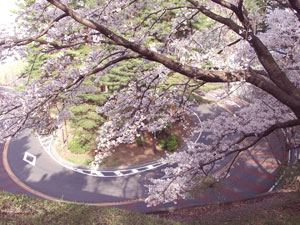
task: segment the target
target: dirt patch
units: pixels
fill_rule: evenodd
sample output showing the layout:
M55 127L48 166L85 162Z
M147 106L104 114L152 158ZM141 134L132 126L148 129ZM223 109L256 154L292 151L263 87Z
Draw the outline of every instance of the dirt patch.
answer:
M244 201L242 201L226 204L206 206L179 210L172 212L159 214L158 217L176 221L184 222L190 224L209 224L213 225L226 224L299 224L300 218L300 192L280 192Z
M101 167L114 167L121 168L131 166L136 164L140 164L149 162L163 157L166 155L166 151L158 146L156 146L157 151L154 155L153 148L153 143L152 145L153 138L151 134L145 134L145 138L146 142L144 147L138 147L136 143L128 144L122 144L118 146L111 156L105 159L101 165ZM92 161L94 156L94 152L88 152L81 154L76 154L69 151L67 147L67 143L71 140L72 136L70 127L67 127L68 133L68 141L63 141L62 134L62 130L57 131L57 149L60 156L69 161L75 164L79 165L83 165L87 166ZM181 122L177 122L172 124L172 128L170 134L179 136L179 148L184 145L183 138L189 138L190 133L184 129L184 124ZM192 118L187 118L187 122L189 127L193 127L190 130L195 126L195 124ZM157 144L159 140L159 136L157 142Z
M122 144L117 147L115 152L109 157L105 159L101 165L101 167L116 167L120 168L130 166L137 164L146 163L163 157L166 155L166 151L157 145L156 147L157 151L154 155L153 146L153 137L149 133L145 135L146 142L144 147L138 147L136 143L128 144ZM179 148L184 145L183 139L189 137L190 133L184 129L182 122L177 122L172 125L172 129L171 134L179 136ZM191 127L195 126L194 122L191 117L187 120ZM158 144L159 137L157 141Z

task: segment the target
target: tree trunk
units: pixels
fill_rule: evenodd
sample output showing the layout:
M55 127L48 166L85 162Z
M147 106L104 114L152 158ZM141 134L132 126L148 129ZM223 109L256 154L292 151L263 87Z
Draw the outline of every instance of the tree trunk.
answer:
M69 136L68 138L67 124L66 120L64 121L65 129L65 138L66 142L67 150L70 151L69 148L69 139L68 141Z
M153 132L153 153L156 154L157 153L156 144L157 139L156 138L156 132Z
M142 146L145 151L146 148L146 142L143 130L140 134L142 143Z

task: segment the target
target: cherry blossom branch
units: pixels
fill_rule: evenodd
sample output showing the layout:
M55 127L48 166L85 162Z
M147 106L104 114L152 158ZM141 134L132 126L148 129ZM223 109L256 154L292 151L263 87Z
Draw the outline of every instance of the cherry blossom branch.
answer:
M252 39L248 41L253 47L260 61L266 69L270 77L277 87L273 85L273 89L270 90L269 86L271 83L266 80L262 79L257 76L253 77L253 73L248 73L249 71L230 72L228 71L209 71L195 67L184 65L156 52L152 51L145 47L133 42L131 42L113 32L107 28L91 20L86 19L68 7L57 0L47 0L51 3L62 10L78 22L90 28L98 31L110 39L122 46L136 52L148 60L155 61L160 63L176 72L180 73L189 77L203 80L209 82L218 82L239 81L242 77L256 86L263 87L264 90L273 95L276 94L276 98L282 96L277 94L280 89L285 91L280 92L284 95L284 100L280 101L289 106L296 112L298 107L298 103L300 98L300 92L287 78L285 73L281 70L268 50L258 38L252 34ZM232 30L242 37L247 38L246 32L239 32L243 29L230 19L225 18L210 11L193 0L187 0L204 14L214 20L228 26ZM300 119L300 114L296 113ZM299 96L299 99L294 97Z
M199 173L200 170L204 176L204 177L208 177L211 174L204 171L204 167L214 164L224 158L222 157L213 158L213 159L206 161L206 162L199 165L198 168L192 167L184 167L186 168L179 171L181 172L173 174L173 177L165 181L164 187L161 191L161 195L165 198L168 191L171 186L177 179L187 177L185 176L190 176L191 172L192 173L194 178L197 174L201 176ZM259 137L250 144L242 148L227 152L224 156L228 156L232 154L235 154L234 158L231 161L227 169L226 170L224 178L227 176L234 163L238 157L240 153L252 147L256 144L263 138L267 136L275 130L278 129L285 127L292 127L300 124L300 120L292 120L287 122L275 124L273 125L265 131L261 133ZM255 134L248 134L250 135L245 135L245 137L234 143L237 144L243 141L246 137L255 136ZM182 191L189 191L189 188L192 188L193 185L189 187L186 186ZM210 166L209 171L212 171L212 168ZM228 151L229 149L225 150Z
M46 34L52 28L55 23L68 16L67 15L65 12L64 14L63 14L59 16L51 22L47 28L45 29L39 34L34 37L25 38L18 40L9 40L13 45L17 46L26 45L38 39ZM1 41L0 43L0 47L2 45L4 45L6 49L7 47L5 45L7 41ZM12 46L9 46L10 49Z
M296 14L299 20L300 20L300 1L298 0L289 0L290 5L296 12Z
M194 9L193 7L183 6L177 6L179 7L175 7L160 9L155 11L151 13L150 13L144 17L142 21L136 26L135 25L134 31L135 31L141 27L151 16L156 15L161 12L163 12L162 15L168 11L179 9Z
M116 43L137 53L144 57L146 59L160 63L176 72L180 73L189 77L203 80L209 82L218 82L239 81L241 77L246 76L244 71L237 72L223 71L209 71L195 67L184 65L173 60L167 57L138 44L133 42L131 42L120 36L116 34L107 28L91 20L86 19L77 13L67 6L63 4L57 0L46 0L62 10L78 22L90 28L98 31Z
M226 157L227 156L234 153L243 151L248 149L252 147L259 142L262 138L266 137L275 131L279 129L292 127L300 125L300 120L291 120L286 122L274 124L264 131L260 133L259 134L255 133L244 134L242 138L241 138L233 144L231 146L241 143L245 140L250 137L258 137L248 145L242 148L231 151L228 153L226 153ZM226 152L227 150L223 151Z

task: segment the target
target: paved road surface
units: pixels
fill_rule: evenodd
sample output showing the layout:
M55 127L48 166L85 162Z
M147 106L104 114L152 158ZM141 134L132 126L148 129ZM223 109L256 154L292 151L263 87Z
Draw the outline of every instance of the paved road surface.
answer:
M3 161L8 163L10 167L10 176L8 176L1 163L0 171L1 175L0 182L0 186L3 190L18 194L20 193L24 194L37 196L49 199L61 199L71 201L88 203L100 205L109 205L136 211L154 211L164 207L170 207L174 204L166 204L162 206L147 208L144 203L137 200L145 198L147 191L145 185L150 177L160 177L164 175L160 170L161 167L151 170L143 171L128 176L106 177L96 177L83 174L66 168L56 163L42 148L37 137L27 132L17 139L11 142ZM201 205L237 200L252 197L256 195L267 191L273 184L278 170L277 169L282 163L283 155L281 155L282 150L280 136L273 135L270 139L270 142L264 141L255 146L251 152L244 152L239 158L232 170L229 177L224 182L197 194L194 199L186 200L182 200L178 202L179 207L203 204ZM202 119L221 113L224 109L211 105L207 105L199 107L199 116ZM12 178L19 183L18 185L10 179ZM3 151L3 143L0 147Z

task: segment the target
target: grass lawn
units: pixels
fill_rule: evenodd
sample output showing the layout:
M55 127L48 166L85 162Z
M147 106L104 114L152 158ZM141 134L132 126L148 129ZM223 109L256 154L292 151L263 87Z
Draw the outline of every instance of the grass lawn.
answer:
M65 145L61 139L62 138L58 138L58 140L56 140L56 149L59 155L66 160L77 165L82 166L87 166L93 161L94 157L90 154L86 153L80 154L76 154L69 151L66 146L66 142Z
M0 224L17 225L27 225L31 224L42 225L48 224L49 225L85 225L83 224L91 225L95 224L104 225L120 225L124 224L133 225L161 225L182 224L179 222L175 222L153 216L141 214L114 208L91 206L79 205L55 202L47 201L21 195L13 195L9 193L0 192Z
M215 83L207 83L205 84L199 88L199 90L204 92L206 93L210 91L219 89L223 88L223 84Z
M7 225L18 224L27 225L31 224L42 225L46 224L65 225L79 225L84 224L91 225L95 224L104 225L182 225L221 225L225 224L246 225L300 225L300 192L285 192L277 193L244 201L237 202L226 204L198 207L178 210L164 213L147 215L114 208L71 204L48 201L22 195L15 195L8 193L0 192L0 224L9 224Z

